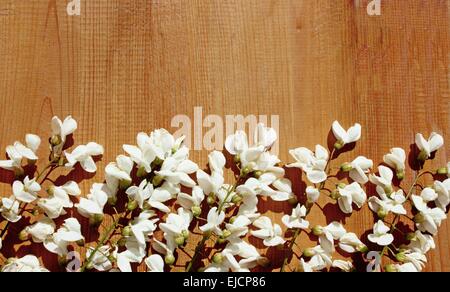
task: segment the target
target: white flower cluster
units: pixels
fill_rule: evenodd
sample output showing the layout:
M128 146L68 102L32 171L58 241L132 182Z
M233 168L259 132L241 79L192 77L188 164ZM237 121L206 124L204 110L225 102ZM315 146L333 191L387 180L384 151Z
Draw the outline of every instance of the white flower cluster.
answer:
M369 250L378 251L381 257L388 257L395 262L376 269L387 271L421 271L427 260L425 254L435 247L433 237L444 219L450 202L450 179L434 180L432 185L419 189L419 179L426 175L442 178L449 175L450 164L434 172L420 170L408 191L404 190L401 183L406 176L406 152L400 148L394 148L384 156L384 165L378 166L378 173L372 172L373 161L363 156L356 157L352 162L342 164L338 171L348 180L344 184L330 168L333 159L361 137L361 126L356 124L346 131L336 120L331 127L337 142L330 151L318 144L313 151L303 147L289 151L295 161L287 166L300 169L305 173L307 186L303 194L295 194L279 158L269 151L278 138L274 130L259 123L251 143L244 131L238 131L226 139L225 148L230 156L229 163L223 152L213 151L208 155L208 169L202 170L189 157L189 150L183 143L184 137L176 139L168 131L161 129L137 135L136 145L123 145L123 153L105 167L105 182L92 184L89 194L81 196L81 191L76 181L66 181L57 186L48 177L56 168L69 169L79 167L86 172L93 173L97 170L94 158L103 154L103 147L93 142L75 147L72 151L68 151L70 139L77 127L76 121L70 116L63 121L56 117L52 121L52 134L49 140L50 148L49 163L41 172L27 166L39 165L37 153L42 140L37 136L29 134L25 136L25 145L18 141L6 148L7 160L0 161L0 167L13 172L16 178L11 184L12 195L1 198L0 213L6 221L1 233L1 239L9 240L8 225L18 222L27 212L33 223L22 230L18 236L20 240L41 244L50 252L56 254L61 266L67 265L68 254L75 243L85 251L78 271L90 270L131 272L144 262L147 271L162 272L177 263L180 252L189 254L190 258L184 271L227 272L251 271L258 267L309 272L329 270L351 271L355 269L353 262L335 257L337 250L342 254L359 253L364 260ZM369 208L376 214L376 221L366 243L334 218L327 226L311 225L307 218L312 208L324 199L324 195L334 202L344 215L348 216L368 203ZM428 140L418 133L416 140L418 152L417 160L422 170L425 163L443 144L443 138L434 132ZM1 271L47 271L33 254L20 258L10 257L1 267ZM281 217L281 226L260 211L261 201L288 202L293 206L292 212ZM300 257L293 252L298 236L303 232L318 240L316 246L303 248ZM97 241L86 246L88 241L82 234L84 220L99 230L100 235ZM281 266L273 266L267 251L272 248L282 248L287 252ZM402 219L414 221L414 230L402 231L397 225ZM228 183L224 172L228 169L236 174L234 182ZM366 184L375 184L376 194L366 194ZM265 249L257 248L251 243L260 240ZM203 255L209 245L215 251L209 255Z

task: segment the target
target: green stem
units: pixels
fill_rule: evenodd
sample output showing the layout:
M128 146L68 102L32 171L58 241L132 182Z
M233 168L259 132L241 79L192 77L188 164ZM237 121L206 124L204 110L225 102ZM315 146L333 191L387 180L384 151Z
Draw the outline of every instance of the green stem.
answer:
M237 187L242 178L242 176L239 176L235 183L230 189L224 199L219 205L217 212L219 214L221 213L225 204L229 198L229 197Z

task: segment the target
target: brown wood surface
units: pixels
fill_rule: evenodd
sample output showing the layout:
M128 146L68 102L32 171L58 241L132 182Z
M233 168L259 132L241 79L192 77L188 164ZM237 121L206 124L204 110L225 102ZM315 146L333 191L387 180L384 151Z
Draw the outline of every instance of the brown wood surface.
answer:
M82 0L81 16L68 17L66 13L67 0L0 0L0 149L32 132L47 138L52 115L73 115L80 125L74 137L77 144L93 140L105 146L106 153L98 165L100 169L122 152L121 144L135 142L135 133L163 127L173 131L170 124L172 117L178 114L193 115L194 106L202 106L204 114L280 115L280 158L286 163L292 161L287 152L291 148L302 146L326 145L331 123L336 119L346 126L359 121L363 126L363 136L354 151L342 154L333 164L334 168L361 153L380 163L383 155L392 147L402 147L409 150L416 132L437 131L450 141L449 120L449 2L445 0L382 1L382 15L369 17L366 12L367 0L204 0L177 1L166 0ZM436 238L437 248L428 254L427 271L450 271L450 222L444 221ZM368 207L345 219L347 229L362 235L371 228L374 219ZM316 208L309 218L311 222L324 224L326 220L341 219L335 207L324 197L321 202L326 215ZM17 248L23 254L30 252L42 255L47 265L54 266L55 256L45 253L39 244ZM445 164L449 157L448 142L430 164L432 170ZM85 194L93 181L103 181L103 170L94 177L79 177ZM281 212L289 209L287 204L268 202L265 207L275 209L272 218L279 218ZM192 151L192 159L202 166L206 164L206 151ZM2 183L1 195L10 195L10 187ZM406 185L415 173L408 169ZM305 235L300 244L312 245ZM11 179L1 171L2 182ZM47 149L43 146L39 155L45 157ZM86 228L92 235L90 240L95 240L96 233ZM275 256L282 256L282 251L275 251Z

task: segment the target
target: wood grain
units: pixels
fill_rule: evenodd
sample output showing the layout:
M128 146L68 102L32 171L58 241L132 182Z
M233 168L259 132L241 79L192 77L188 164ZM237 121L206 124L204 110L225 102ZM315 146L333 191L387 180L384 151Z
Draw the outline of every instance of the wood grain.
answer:
M48 137L51 116L73 115L80 124L75 136L76 144L93 140L105 146L106 153L98 165L100 169L122 152L121 144L135 142L135 133L163 127L174 131L169 122L177 113L192 116L195 105L203 107L204 114L280 115L280 156L283 162L291 162L287 150L301 146L312 147L318 143L327 146L330 124L336 119L346 126L359 121L363 126L363 138L353 151L342 154L333 164L334 168L360 154L368 156L378 164L391 147L410 149L416 132L430 133L435 130L450 140L449 25L449 1L443 0L382 1L382 16L368 16L366 12L367 0L330 1L326 0L189 0L110 0L82 1L81 16L67 17L65 0L0 0L0 149L31 132ZM450 271L450 225L447 220L441 226L435 251L429 253L427 271ZM347 229L361 235L371 228L374 218L366 207L349 218L344 218ZM320 203L325 208L326 218L318 208L311 214L310 221L317 224L339 218L335 207L324 197ZM448 162L449 150L447 143L431 164L432 170ZM81 176L81 185L85 194L93 182L102 180L103 170L94 178ZM279 219L282 211L289 210L289 205L269 202L266 207L276 207L272 217ZM202 166L206 164L206 151L192 151L191 158ZM23 254L30 252L41 254L42 247L26 245L18 250ZM44 254L45 263L55 268L55 256ZM0 190L2 195L10 195L10 187L3 184ZM302 236L300 245L312 245L306 236ZM47 149L41 149L40 156L45 157ZM409 171L407 184L415 173ZM2 171L3 180L11 179Z

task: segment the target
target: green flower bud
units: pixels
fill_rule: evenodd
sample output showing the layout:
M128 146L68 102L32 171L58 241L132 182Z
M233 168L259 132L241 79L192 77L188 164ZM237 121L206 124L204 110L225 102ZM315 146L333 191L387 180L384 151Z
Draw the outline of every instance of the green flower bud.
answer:
M406 236L406 240L411 241L415 240L416 238L416 234L411 232L412 233L408 233Z
M241 202L242 200L242 196L238 195L235 195L231 198L233 199L231 200L233 204L237 204Z
M83 239L79 239L81 240L76 241L76 244L80 247L84 247L85 245L85 240Z
M125 190L129 188L132 182L128 180L120 180L119 183L119 187L121 190Z
M98 226L103 222L104 216L103 214L96 214L92 215L89 219L89 224L92 226Z
M249 174L252 170L250 167L247 166L242 169L241 170L241 176L245 176Z
M397 179L399 180L403 180L405 177L405 171L403 170L397 170L396 175Z
M193 206L191 209L192 212L194 217L199 217L201 215L202 211L202 210L200 206Z
M383 219L388 215L388 213L384 208L380 208L377 213L378 218Z
M185 238L184 236L180 234L180 235L175 238L175 243L179 246L183 245L185 242Z
M392 186L385 186L384 189L384 191L388 196L392 194L393 193L393 189Z
M331 198L335 200L337 200L341 197L338 189L336 189L332 191L330 195Z
M128 240L124 237L122 237L118 240L117 245L120 247L124 247L126 245L127 241Z
M183 230L181 234L184 238L186 241L189 237L189 231L187 230Z
M127 205L127 210L129 211L133 211L138 208L138 202L136 200L132 200L128 202Z
M365 245L359 245L356 249L361 253L367 253L369 250L367 246Z
M335 142L334 147L336 150L341 150L344 146L344 142L341 140L339 140Z
M233 157L233 159L236 164L240 163L240 156L241 155L237 154Z
M156 157L154 161L151 163L155 166L161 166L163 164L164 160L163 160L158 157Z
M313 227L312 230L313 234L316 236L321 236L323 233L323 227L322 227L318 225L317 225Z
M225 243L226 241L226 240L223 236L219 236L216 241L216 243L220 245L221 244Z
M226 229L224 230L223 230L222 234L223 238L227 238L232 235L231 231L230 231Z
M216 199L214 194L212 193L208 195L207 200L208 205L211 206L215 204L216 203Z
M137 171L136 175L138 176L136 177L142 178L148 175L147 174L145 167L141 166Z
M424 222L425 220L425 218L423 214L419 213L415 215L414 218L414 222L419 224Z
M315 251L311 248L306 248L303 252L303 256L304 256L308 258L309 258L315 255Z
M449 172L447 167L441 167L443 168L440 168L435 172L439 175L447 175Z
M288 202L290 205L295 206L298 204L298 200L297 196L293 195L289 197Z
M340 167L341 171L344 172L348 172L352 170L353 168L351 164L346 162L347 163L342 164Z
M258 170L259 171L255 171L253 174L253 176L257 179L258 179L262 176L263 172Z
M165 263L170 266L171 264L172 266L175 262L175 257L171 254L167 254L164 259Z
M54 196L55 187L56 186L52 185L47 189L47 194L52 197L53 196Z
M406 257L404 252L399 252L401 253L397 253L395 256L396 260L400 262L404 262L406 261Z
M221 253L217 253L213 256L212 261L213 263L217 264L221 264L223 261L223 257Z
M30 235L24 228L19 234L18 236L19 240L23 241L27 241L30 237Z
M423 163L424 162L428 159L428 155L423 149L419 154L417 158L418 161Z
M132 235L132 230L130 226L125 226L122 230L121 235L124 237L128 237Z
M164 177L157 175L152 179L152 184L156 187L160 185L161 185L162 181L163 183Z
M234 216L230 218L229 221L230 224L233 224L237 218L238 217Z
M346 184L344 183L338 183L336 186L336 188L340 189L344 189L346 186Z
M395 265L391 264L389 264L385 266L384 269L385 272L390 272L390 273L394 272L398 272L397 267L396 269Z
M52 146L56 146L62 143L62 140L60 135L54 135L50 138L49 142Z

